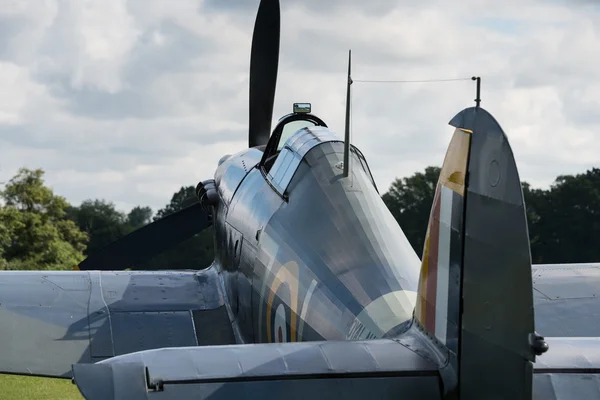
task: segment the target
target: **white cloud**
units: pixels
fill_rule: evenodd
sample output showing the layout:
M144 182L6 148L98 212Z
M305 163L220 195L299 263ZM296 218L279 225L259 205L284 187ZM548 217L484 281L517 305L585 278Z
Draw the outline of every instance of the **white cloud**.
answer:
M76 204L86 198L105 198L126 209L138 204L161 208L181 185L192 185L211 176L222 154L239 152L247 143L249 55L252 29L258 1L183 0L105 1L0 1L0 181L6 180L21 166L45 168L49 185ZM550 184L558 174L582 172L595 164L600 151L598 105L600 94L600 12L593 2L562 3L543 0L465 1L459 4L438 0L407 4L393 1L282 1L282 47L274 120L290 111L293 101L312 101L314 111L339 133L343 131L347 50L352 47L354 79L420 79L483 76L482 103L499 121L511 140L523 179L537 186ZM353 141L367 157L381 191L385 191L395 177L405 176L442 161L452 130L446 123L461 109L474 103L473 81L434 83L378 84L356 83L353 88Z
M26 68L23 68L13 63L0 61L0 88L5 95L0 96L0 124L7 125L17 125L25 122L22 115L29 104L31 104L30 99L33 98L38 99L43 96L45 91L43 86L32 81Z

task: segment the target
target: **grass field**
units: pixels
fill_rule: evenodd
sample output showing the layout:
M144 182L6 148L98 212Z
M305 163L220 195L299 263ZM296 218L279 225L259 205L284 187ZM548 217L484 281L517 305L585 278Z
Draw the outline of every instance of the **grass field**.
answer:
M56 379L0 374L0 389L1 387L0 398L3 400L79 400L83 399L76 386L67 379Z

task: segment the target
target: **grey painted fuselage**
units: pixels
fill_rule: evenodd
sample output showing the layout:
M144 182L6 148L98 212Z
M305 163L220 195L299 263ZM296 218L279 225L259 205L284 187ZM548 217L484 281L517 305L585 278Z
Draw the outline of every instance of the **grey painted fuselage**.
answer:
M343 178L343 142L326 127L314 126L300 129L285 142L271 167L261 162L264 154L260 149L253 148L230 157L220 165L215 174L221 200L216 208L215 229L218 253L215 261L223 268L226 292L239 330L239 342L288 342L305 340L366 339L381 337L399 330L411 317L415 302L420 261L378 193L365 160L357 149L352 152L350 176ZM270 140L280 139L276 134Z

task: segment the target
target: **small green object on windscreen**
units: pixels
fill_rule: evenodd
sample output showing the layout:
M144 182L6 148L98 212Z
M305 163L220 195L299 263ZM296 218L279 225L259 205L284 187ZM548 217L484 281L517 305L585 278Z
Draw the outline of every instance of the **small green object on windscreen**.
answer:
M296 113L310 113L311 111L311 104L309 103L294 103L293 108L293 112Z

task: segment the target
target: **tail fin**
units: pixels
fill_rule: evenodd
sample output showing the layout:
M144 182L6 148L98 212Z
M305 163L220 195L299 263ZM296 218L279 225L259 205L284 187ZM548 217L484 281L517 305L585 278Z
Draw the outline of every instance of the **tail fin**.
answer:
M531 399L533 365L535 354L532 344L535 340L531 261L527 224L521 184L512 151L506 136L494 118L481 107L465 109L453 118L450 124L456 128L445 158L436 190L424 246L415 317L421 325L456 355L460 399L492 398Z

